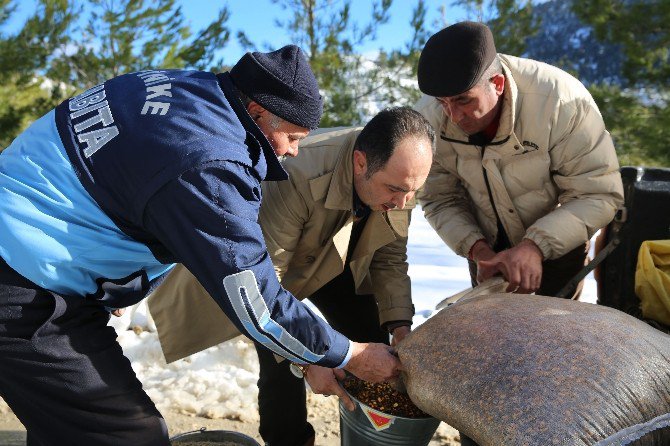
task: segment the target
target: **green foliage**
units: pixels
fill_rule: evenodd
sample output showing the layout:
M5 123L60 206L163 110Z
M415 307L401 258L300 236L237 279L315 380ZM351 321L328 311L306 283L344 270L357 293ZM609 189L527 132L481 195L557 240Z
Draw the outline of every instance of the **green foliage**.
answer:
M620 164L623 165L670 166L670 151L668 147L670 143L670 109L667 105L667 98L654 98L652 103L651 98L644 102L640 98L642 92L633 93L612 85L592 85L590 90L602 113L605 123L613 138Z
M10 0L0 0L0 26L5 24L9 18L15 11L17 6L14 1Z
M412 32L404 48L390 51L380 51L375 55L366 57L360 54L360 49L363 44L375 41L378 28L388 22L392 0L378 0L373 3L369 22L362 25L351 19L351 2L347 0L272 0L288 12L289 20L277 20L277 26L288 30L292 42L300 46L307 52L310 64L317 78L325 101L324 115L320 124L324 127L358 124L365 122L378 102L388 105L408 105L414 102L418 96L418 90L414 82L403 83L403 79L414 79L418 55L427 37L424 24L426 12L424 0L418 0L410 22ZM251 45L250 39L241 32L238 37L243 44Z
M225 46L231 36L227 25L230 15L226 8L221 9L208 26L196 32L190 29L176 0L37 0L37 8L16 33L7 33L7 24L19 5L18 0L0 0L0 147L4 147L26 126L68 96L121 73L156 67L213 70L225 69L221 60L215 60L215 51ZM426 1L417 0L410 22L411 29L404 47L362 55L364 45L376 42L378 30L390 20L391 0L374 0L368 21L360 23L351 17L352 0L273 0L285 10L287 19L277 21L277 26L287 30L293 42L305 49L325 99L325 112L322 127L364 123L379 105L412 105L420 95L415 80L419 53L431 31L426 24ZM621 46L625 55L624 73L632 90L604 84L592 85L590 89L614 138L621 164L670 165L670 110L667 105L670 98L670 2L666 0L572 0L572 8L582 21L593 26L597 37ZM525 39L537 33L540 18L534 15L531 0L457 0L452 4L465 7L472 19L486 22L492 29L499 52L517 55L525 53ZM243 32L238 32L238 40L249 48L257 49ZM580 62L566 61L567 67Z
M0 149L8 146L16 135L48 110L56 106L63 96L67 95L62 86L56 85L43 77L35 77L32 82L17 82L12 79L5 79L0 85Z
M36 10L25 22L20 30L12 35L2 31L8 20L15 13L18 2L11 0L0 0L0 143L2 148L32 121L47 112L65 98L117 75L148 68L178 68L215 69L222 65L222 61L216 60L214 54L226 44L229 38L229 29L225 26L230 14L226 8L221 9L209 25L196 33L190 30L175 0L38 0Z
M590 88L601 109L607 125L615 140L621 164L670 166L670 152L667 147L670 142L670 69L670 3L666 0L581 0L572 2L572 9L581 20L593 26L597 37L607 42L619 44L624 54L623 74L626 78L626 84L635 87L635 90L622 90L617 86L599 85Z
M0 80L5 81L9 79L18 84L31 84L37 74L44 74L54 55L70 44L70 38L67 34L74 22L80 10L75 8L74 4L67 0L39 0L35 14L28 18L20 31L14 35L6 36L4 32L0 40ZM15 11L16 2L8 1L2 13L6 21Z
M668 86L670 78L670 2L666 0L579 0L572 3L573 10L581 20L593 26L598 38L604 41L621 44L625 57L623 71L631 85Z
M49 65L52 56L69 43L67 31L74 22L77 12L71 3L66 0L41 0L34 14L25 21L23 28L14 35L0 34L0 150L4 149L12 139L33 121L52 108L75 90L58 80L51 80L44 77L45 67ZM0 4L0 26L4 26L15 11L18 3L10 0L2 0Z
M470 14L475 16L475 20L486 23L490 28L494 37L497 51L504 54L520 56L525 52L526 39L536 34L539 28L539 19L533 15L533 9L531 0L520 1L514 0L456 0L453 4L465 8Z
M80 89L84 89L124 73L153 68L178 68L191 67L201 69L212 69L214 62L214 52L224 46L229 37L229 30L224 26L230 14L226 8L222 9L212 23L194 37L181 12L181 7L176 6L176 0L88 0L85 10L89 11L87 24L81 30L76 26L68 33L73 37L68 43L68 47L55 56L47 72L48 77L62 80Z

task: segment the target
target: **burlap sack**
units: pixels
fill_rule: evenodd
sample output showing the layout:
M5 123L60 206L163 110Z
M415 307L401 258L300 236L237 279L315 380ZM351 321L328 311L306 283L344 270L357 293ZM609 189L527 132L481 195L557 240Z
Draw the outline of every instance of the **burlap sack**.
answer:
M670 337L625 313L607 307L542 296L495 294L462 301L444 309L410 334L399 346L399 355L405 369L403 375L409 395L419 408L455 427L482 446L563 445L670 445Z

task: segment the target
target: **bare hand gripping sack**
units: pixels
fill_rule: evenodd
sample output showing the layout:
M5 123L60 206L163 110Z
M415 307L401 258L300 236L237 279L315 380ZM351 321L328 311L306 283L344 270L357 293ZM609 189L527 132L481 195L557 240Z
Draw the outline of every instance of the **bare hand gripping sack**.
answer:
M625 313L607 307L542 296L495 294L461 301L443 310L411 333L399 346L399 355L405 370L403 376L410 397L419 408L455 427L482 446L515 445L559 445L563 446L592 445L670 445L670 337Z

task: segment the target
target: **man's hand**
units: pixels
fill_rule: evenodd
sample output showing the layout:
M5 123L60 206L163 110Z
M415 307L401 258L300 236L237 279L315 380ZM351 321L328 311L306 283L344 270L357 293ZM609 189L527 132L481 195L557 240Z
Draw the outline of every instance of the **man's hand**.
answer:
M471 258L476 262L483 260L489 260L497 254L493 250L485 239L479 239L471 248Z
M351 411L355 410L355 405L340 383L346 376L344 371L340 369L331 369L315 365L311 365L305 374L305 378L313 392L327 396L333 395L337 395L341 400L347 409Z
M471 259L477 263L477 282L480 284L486 280L494 276L500 272L497 265L491 266L481 265L479 261L486 261L490 260L496 256L496 254L485 239L480 239L471 247Z
M396 347L411 331L411 327L409 326L402 326L395 328L392 333L392 337L391 344L392 347Z
M542 276L542 263L543 257L542 253L535 243L528 239L524 239L517 246L501 252L497 254L489 260L481 260L477 262L478 270L478 276L477 278L480 283L500 272L509 283L506 292L527 293L531 293L536 291L540 287Z
M375 383L389 381L398 376L401 369L401 365L399 359L392 354L392 347L379 343L362 343L352 342L353 353L345 369L361 379L370 382Z

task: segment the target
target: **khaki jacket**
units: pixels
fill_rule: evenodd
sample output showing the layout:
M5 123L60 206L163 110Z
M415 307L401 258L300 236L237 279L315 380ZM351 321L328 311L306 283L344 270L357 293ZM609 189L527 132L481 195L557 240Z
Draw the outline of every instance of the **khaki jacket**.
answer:
M499 129L493 141L484 148L470 144L467 135L447 118L438 102L434 98L423 96L415 107L432 123L438 134L437 149L429 177L418 197L427 219L446 243L458 254L465 257L476 240L486 238L492 247L497 234L496 211L513 245L525 238L534 240L547 260L557 258L589 240L596 231L611 221L618 206L623 203L623 190L616 153L599 111L589 92L578 80L557 68L532 60L500 55L506 80Z
M301 143L299 156L285 161L284 165L290 176L289 181L263 182L263 195L259 219L267 246L280 281L285 288L301 300L308 297L344 270L352 227L353 171L352 157L355 139L362 128L347 128L327 131L308 137ZM407 237L412 204L403 210L371 213L349 262L358 294L374 294L378 303L380 324L397 320L411 320L414 312L411 300L411 289L406 258ZM196 279L179 264L149 298L149 307L156 324L161 344L167 361L171 362L232 338L239 333Z

